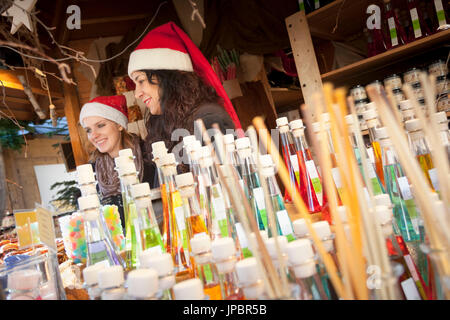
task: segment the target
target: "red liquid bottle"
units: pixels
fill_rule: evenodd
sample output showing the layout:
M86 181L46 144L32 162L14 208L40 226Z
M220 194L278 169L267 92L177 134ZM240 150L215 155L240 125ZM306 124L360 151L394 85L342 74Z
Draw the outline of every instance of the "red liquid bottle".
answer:
M282 150L283 158L289 174L291 185L294 189L295 187L297 191L300 191L300 172L299 172L297 155L292 141L292 137L289 130L288 121L287 117L284 117L276 119L278 129L280 133L280 138L282 146ZM285 192L284 201L288 202L292 202L292 197L286 188Z
M424 19L422 12L419 7L416 0L407 0L408 9L409 13L409 17L410 24L408 30L408 41L410 42L423 37L427 36L431 33Z
M385 8L384 16L387 26L387 30L389 37L388 36L389 41L387 41L388 47L390 49L407 43L406 33L402 25L400 24L399 19L393 8L390 0L384 0Z

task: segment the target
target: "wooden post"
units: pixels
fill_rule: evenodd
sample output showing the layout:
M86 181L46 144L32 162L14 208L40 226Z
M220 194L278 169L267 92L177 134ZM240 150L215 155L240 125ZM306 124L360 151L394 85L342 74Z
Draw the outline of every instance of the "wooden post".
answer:
M303 96L308 109L311 114L313 119L317 121L316 112L312 98L314 92L319 92L323 98L322 82L313 45L311 37L310 31L304 11L300 11L286 18L285 21L294 57Z
M0 144L0 226L3 219L6 207L6 187L7 187L5 171L5 166L2 147L1 142Z
M65 83L63 85L63 90L65 98L64 112L67 120L71 144L72 146L75 162L77 166L87 163L88 157L86 152L83 147L82 140L79 133L78 128L79 115L81 109L77 92L76 88L72 85Z

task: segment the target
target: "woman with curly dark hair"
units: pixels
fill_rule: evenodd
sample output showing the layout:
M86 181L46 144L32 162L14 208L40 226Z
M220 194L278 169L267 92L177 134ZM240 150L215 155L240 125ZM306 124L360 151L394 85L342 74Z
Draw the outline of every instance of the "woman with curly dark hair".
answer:
M208 130L216 122L224 133L228 129L240 129L240 124L234 109L219 80L206 59L185 33L171 22L150 31L130 56L128 71L130 77L136 85L135 96L146 104L152 114L146 124L148 133L144 146L144 158L151 163L151 146L153 142L164 141L169 152L181 141L183 130L185 135L194 134L194 121L201 118ZM155 173L153 172L150 177L145 177L144 181L149 181L152 187L158 187Z

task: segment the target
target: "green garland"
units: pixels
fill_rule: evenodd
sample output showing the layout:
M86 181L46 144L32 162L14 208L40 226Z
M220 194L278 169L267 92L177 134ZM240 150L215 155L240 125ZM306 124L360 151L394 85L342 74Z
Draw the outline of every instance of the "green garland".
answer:
M12 121L10 119L6 119L2 118L0 121L0 142L3 148L5 149L20 150L25 143L24 137L21 133L21 129ZM31 121L25 121L19 120L18 122L21 127L31 133L35 133L35 128L30 126Z

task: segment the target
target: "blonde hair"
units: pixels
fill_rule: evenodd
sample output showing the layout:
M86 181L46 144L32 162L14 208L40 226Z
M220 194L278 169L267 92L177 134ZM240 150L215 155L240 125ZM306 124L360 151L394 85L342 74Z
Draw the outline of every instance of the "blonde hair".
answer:
M124 129L124 130L119 131L121 132L120 143L121 149L131 148L134 149L133 136ZM89 162L95 162L98 158L104 154L100 152L96 147L91 153L89 158Z

